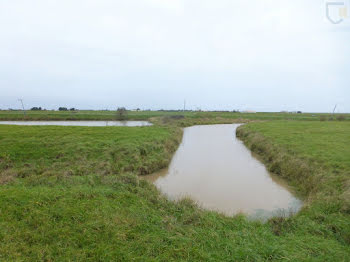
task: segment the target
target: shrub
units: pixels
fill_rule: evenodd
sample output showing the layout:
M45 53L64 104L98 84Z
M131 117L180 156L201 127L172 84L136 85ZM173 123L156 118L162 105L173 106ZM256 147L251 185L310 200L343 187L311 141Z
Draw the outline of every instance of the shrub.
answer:
M117 109L116 118L118 120L123 120L127 119L127 111L125 107L120 107Z
M69 110L65 107L59 107L59 109L57 110L62 111L67 111Z
M344 121L346 119L344 115L339 115L339 117L338 115L336 119L339 121Z
M321 115L320 117L320 121L326 121L327 119L328 118L324 115Z
M185 118L184 115L173 115L169 117L172 119L176 119L174 120L183 119Z

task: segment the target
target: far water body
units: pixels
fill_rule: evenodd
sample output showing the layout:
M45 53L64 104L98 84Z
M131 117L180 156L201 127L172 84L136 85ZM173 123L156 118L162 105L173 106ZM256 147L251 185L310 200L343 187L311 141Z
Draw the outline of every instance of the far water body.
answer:
M230 215L244 213L254 219L266 219L273 216L287 216L295 213L302 207L302 202L296 198L284 183L271 175L263 164L254 157L241 141L236 138L236 128L240 125L212 125L208 126L197 126L185 128L182 143L174 156L168 169L162 171L146 177L146 179L152 182L172 200L178 200L184 197L190 197L202 207L211 210L215 210Z
M35 125L44 126L97 126L101 127L106 126L126 126L130 127L143 126L148 126L153 125L149 122L145 121L0 121L0 124L5 125L22 125L37 126Z

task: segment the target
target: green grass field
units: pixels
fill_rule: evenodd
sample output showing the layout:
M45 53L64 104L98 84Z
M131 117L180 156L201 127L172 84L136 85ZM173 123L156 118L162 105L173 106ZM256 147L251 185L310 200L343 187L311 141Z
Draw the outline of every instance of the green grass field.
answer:
M161 125L146 127L106 127L0 126L0 261L349 261L350 247L350 205L349 200L350 122L280 121L250 123L239 128L239 136L252 150L258 154L270 169L287 180L305 200L305 207L292 218L275 218L265 223L247 220L244 216L226 217L218 213L201 210L190 201L186 199L178 203L171 202L161 195L154 186L137 177L166 166L181 140L181 128L166 122ZM190 120L179 125L190 125ZM191 123L202 123L197 119ZM222 115L213 117L226 118Z
M275 143L305 159L317 161L317 164L330 169L335 172L341 172L343 171L350 172L350 123L344 122L319 122L315 123L305 122L295 122L290 121L286 122L275 122L253 123L244 127L245 129L261 133L267 138Z
M333 116L330 114L306 113L301 114L283 113L244 113L222 112L204 112L188 111L184 112L180 111L128 111L127 120L147 120L153 117L168 117L182 115L187 118L196 119L201 119L206 118L211 119L215 118L236 119L259 120L314 120L319 121L321 117L326 120L335 119L341 115L345 117L346 120L350 120L350 114L337 114ZM0 113L0 120L116 120L116 111L89 111L85 110L75 111L27 111L25 116L22 111L12 111L2 110Z

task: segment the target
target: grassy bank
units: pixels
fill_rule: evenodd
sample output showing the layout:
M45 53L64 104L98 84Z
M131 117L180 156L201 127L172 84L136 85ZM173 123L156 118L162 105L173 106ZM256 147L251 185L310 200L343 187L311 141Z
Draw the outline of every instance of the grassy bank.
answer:
M153 126L148 128L142 127L69 127L49 126L45 127L39 126L0 126L0 167L1 173L0 182L10 180L17 177L37 180L41 177L45 178L50 177L56 178L74 176L83 176L92 174L103 175L126 173L130 172L139 175L148 174L167 166L172 155L181 140L181 129Z
M138 175L148 173L167 164L181 137L181 131L175 124L171 127L159 126L130 128L124 127L56 127L0 126L0 170L1 174L0 199L0 260L11 261L211 261L347 261L350 250L347 234L349 227L349 216L340 199L346 188L337 194L339 201L332 206L325 198L326 208L322 208L323 200L315 201L293 218L272 220L267 223L248 221L242 216L226 217L217 213L200 210L187 199L177 203L169 201L147 182L139 179ZM350 140L341 131L345 123L340 123L341 129L329 126L327 131L337 135L339 142L326 145L329 151L338 151L335 147ZM246 139L251 134L264 134L263 126L271 123L253 123L244 126ZM335 158L327 169L332 170L341 164L343 173L348 169L346 159ZM296 150L279 140L273 140L275 135L264 138L289 152ZM287 128L288 141L298 139L299 126ZM294 151L302 158L306 156L313 160L311 152ZM310 140L311 146L322 152L322 145ZM297 180L289 180L297 186Z
M350 123L346 122L341 123L319 122L276 122L254 123L238 128L237 134L251 150L259 155L270 171L284 178L305 198L306 204L305 213L317 223L321 224L326 228L331 229L346 245L350 245L350 143Z
M275 122L253 123L238 128L237 134L251 150L258 154L272 172L290 181L299 192L305 196L314 196L315 194L322 193L319 195L335 196L345 193L349 188L347 187L350 177L350 123L346 122L296 122L288 121L286 122Z
M289 113L249 113L227 112L210 112L188 111L184 112L180 111L128 111L126 118L128 120L147 120L156 117L170 117L183 116L186 118L201 120L202 119L210 119L221 118L231 120L237 120L241 119L250 120L296 120L321 121L337 120L340 116L344 116L344 120L350 120L350 114L334 114L336 115L328 114L306 113L301 114ZM89 110L69 111L26 111L25 116L23 112L19 110L18 111L0 110L0 120L77 120L116 120L116 111L93 111Z

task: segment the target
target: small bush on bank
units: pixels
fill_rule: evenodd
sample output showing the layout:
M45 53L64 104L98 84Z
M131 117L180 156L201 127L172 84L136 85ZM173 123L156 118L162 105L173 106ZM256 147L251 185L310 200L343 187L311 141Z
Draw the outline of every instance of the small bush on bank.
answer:
M118 120L126 120L127 118L127 111L125 107L120 107L117 109L116 118Z

